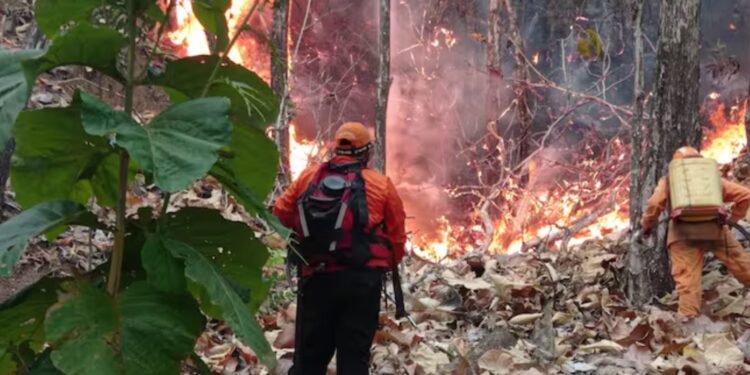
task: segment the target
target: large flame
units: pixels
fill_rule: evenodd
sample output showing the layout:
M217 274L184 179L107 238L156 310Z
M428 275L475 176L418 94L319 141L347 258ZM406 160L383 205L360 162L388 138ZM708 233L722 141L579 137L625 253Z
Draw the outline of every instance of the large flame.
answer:
M709 98L714 102L709 104L715 106L709 117L710 127L704 131L704 140L702 150L704 156L716 159L721 164L726 164L732 161L746 145L747 140L744 121L747 108L747 99L739 104L731 106L727 112L726 103L719 101L720 97L717 93L710 93Z
M171 31L166 35L170 42L181 50L180 53L187 56L210 54L210 50L205 31L194 13L191 0L177 0L171 15L172 22ZM243 1L232 1L230 7L225 14L231 39L238 32L243 18L253 7L255 0L245 0ZM235 43L228 55L231 60L237 64L246 65L251 60L252 52L258 49L257 42L251 39L247 39L240 43ZM269 72L258 72L263 78L267 78Z
M319 142L304 140L298 135L296 125L292 122L289 128L290 150L289 160L292 178L295 179L309 166L314 159L320 157L324 150Z
M458 223L445 216L436 219L434 227L430 230L411 228L414 233L408 244L416 254L434 260L482 249L491 252L509 253L521 251L527 245L554 239L548 246L555 246L563 240L573 246L593 238L599 238L628 227L627 170L617 170L615 165L621 165L628 154L627 147L616 139L613 152L620 156L607 164L592 157L576 160L576 167L582 171L577 179L559 181L554 186L536 190L521 188L520 181L510 181L494 204L499 205L503 214L493 218L480 218L476 207L467 207L467 211L472 213ZM714 106L710 108L709 123L704 138L703 155L717 159L722 164L731 162L746 144L744 121L747 102L727 108L718 94L713 93L708 97ZM178 0L173 15L173 27L167 36L172 44L178 47L179 53L186 56L210 53L204 30L192 12L191 0ZM293 122L289 127L291 175L294 179L313 161L319 160L325 152L324 144L315 140L307 140L300 136L296 126ZM268 69L254 65L253 59L264 58L255 39L241 38L228 55L234 61L256 71L267 81L271 78ZM230 34L238 33L241 20L257 0L235 0L226 14ZM425 43L428 48L453 48L459 41L451 30L439 26ZM601 170L607 170L618 175L614 183L603 179ZM534 160L529 167L529 174L533 176L541 167ZM566 231L577 222L581 227L571 236ZM537 51L532 58L534 64L539 63L540 55ZM596 202L611 202L603 207Z

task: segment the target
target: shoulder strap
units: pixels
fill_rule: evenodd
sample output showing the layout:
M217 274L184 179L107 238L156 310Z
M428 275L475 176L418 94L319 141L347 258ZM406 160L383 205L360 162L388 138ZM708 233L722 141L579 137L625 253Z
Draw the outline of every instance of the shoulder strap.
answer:
M363 229L367 227L369 223L369 212L367 204L367 198L365 182L361 170L361 164L357 162L357 165L352 166L348 173L348 178L352 183L352 193L350 199L350 203L354 210L356 217L356 222L358 227Z

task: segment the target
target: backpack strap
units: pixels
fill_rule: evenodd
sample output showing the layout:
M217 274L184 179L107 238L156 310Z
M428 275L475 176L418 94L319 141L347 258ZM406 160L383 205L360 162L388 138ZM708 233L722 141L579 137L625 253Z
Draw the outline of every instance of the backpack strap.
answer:
M305 191L302 195L297 201L298 214L300 219L301 227L302 225L303 237L306 238L310 236L309 228L303 205L304 200L312 194L317 188L320 183L322 175L324 170L328 169L330 163L324 163L319 167L314 176L313 179Z

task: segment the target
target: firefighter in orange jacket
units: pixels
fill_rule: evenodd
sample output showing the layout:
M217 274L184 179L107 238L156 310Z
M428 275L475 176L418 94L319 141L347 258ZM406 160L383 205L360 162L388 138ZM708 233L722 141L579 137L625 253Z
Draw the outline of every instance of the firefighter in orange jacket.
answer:
M344 123L335 134L334 157L326 163L308 168L291 185L276 202L273 211L284 225L294 230L297 250L302 259L302 275L299 288L294 364L289 374L300 375L324 375L335 351L339 374L353 375L368 374L371 344L378 326L383 273L400 262L404 255L405 235L405 215L401 199L389 178L367 167L373 140L367 128L359 123Z
M714 255L722 261L731 274L746 286L750 286L750 256L730 231L727 225L716 221L704 222L687 222L676 220L669 220L667 243L671 254L672 272L679 298L679 313L685 320L700 315L702 292L701 282L705 251L713 251ZM669 201L669 188L667 178L661 178L653 194L649 199L641 223L644 235L649 235L656 224L661 213L667 206ZM738 184L722 179L723 198L726 203L734 203L730 216L725 219L734 223L745 217L750 204L750 190ZM698 151L691 147L682 147L675 152L673 159L701 157Z

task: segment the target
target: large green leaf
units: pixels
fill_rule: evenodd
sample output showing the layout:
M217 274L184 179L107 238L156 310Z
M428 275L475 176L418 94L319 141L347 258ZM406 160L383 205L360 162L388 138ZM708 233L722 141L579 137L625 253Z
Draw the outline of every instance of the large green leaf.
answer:
M24 375L66 375L56 368L52 362L51 355L51 349L47 349L41 354L37 356L35 362L31 366L30 370Z
M86 20L89 18L93 10L103 2L100 0L36 0L35 9L35 19L40 29L49 37L53 37L59 33L61 27L69 22L76 22Z
M235 125L233 128L230 157L223 158L224 165L232 169L235 178L254 192L262 199L266 198L273 188L278 174L279 156L276 144L261 131L247 126Z
M16 374L17 367L16 363L13 358L13 355L4 348L0 347L0 374Z
M228 9L231 2L230 0L192 0L192 5L193 11L196 17L207 31L216 36L216 40L215 51L223 51L227 46L229 42L228 29L227 22L225 14Z
M39 351L44 343L43 324L46 312L57 300L57 292L60 281L53 279L43 279L0 306L0 324L3 328L0 332L0 349L12 346L19 346L24 343L28 343L31 348Z
M231 167L225 166L223 161L219 161L209 173L218 180L228 192L234 196L243 206L247 210L258 215L275 230L279 234L286 237L290 234L290 230L283 226L275 216L271 214L261 198L253 191L234 177L234 173L231 169Z
M15 123L19 113L23 110L31 93L31 89L35 80L35 76L28 76L21 63L27 60L36 58L42 55L45 51L37 50L9 50L0 48L0 146L4 146L12 136L11 132Z
M114 301L104 292L88 284L81 284L76 294L52 309L45 324L46 338L54 344L52 359L56 367L70 375L86 374L99 375L122 374L179 374L181 361L191 354L196 339L204 328L205 320L193 299L187 295L179 295L163 293L153 290L144 281L130 286Z
M142 127L126 115L113 109L93 96L82 93L80 97L83 109L83 125L88 133L96 135L113 134L115 143L126 149L144 171L152 174L156 185L166 191L173 192L182 190L195 180L204 176L218 158L218 151L231 141L231 124L228 119L229 101L224 98L209 98L197 99L171 106L154 118L150 124Z
M107 142L105 138L93 136L86 133L81 125L79 108L75 106L66 108L55 108L24 112L19 117L14 132L16 139L16 149L11 170L11 182L17 195L17 200L23 207L30 207L41 202L57 199L76 199L84 204L87 198L85 193L82 197L79 182L83 180L91 180L91 185L101 204L110 205L114 203L115 197L111 178L118 175L119 162L116 155L112 156L115 151Z
M59 225L69 225L76 224L94 226L98 219L83 206L77 203L69 201L51 201L39 204L24 211L0 225L0 276L8 276L23 252L31 238Z
M112 28L94 26L86 22L81 22L62 35L54 39L46 54L37 60L29 61L24 64L36 74L40 74L58 66L67 65L83 65L91 67L121 81L125 81L117 69L117 58L120 51L126 44L126 40L122 35Z
M150 285L158 290L169 292L178 292L186 290L186 282L184 274L184 265L181 259L176 258L163 246L161 238L157 235L148 235L141 252L141 260L144 268L147 273L147 279Z
M221 308L224 320L228 322L240 340L254 350L260 360L270 368L275 367L275 355L266 339L260 326L248 308L219 268L198 250L184 243L172 240L164 239L164 244L174 255L185 260L185 274L188 278L204 287L211 300L212 304Z
M253 126L263 130L276 119L279 109L279 100L267 83L256 74L239 65L226 61L219 69L208 91L207 96L228 96L232 102L232 113L237 123ZM164 74L160 76L151 78L151 83L176 90L191 98L195 98L200 96L218 60L217 56L194 56L173 61L169 63Z
M164 235L187 244L198 250L206 257L214 262L230 280L249 290L250 301L249 306L255 311L265 299L271 284L263 279L262 270L269 256L268 251L264 244L255 238L255 234L245 223L232 221L223 218L219 211L205 208L195 208L187 207L177 212L168 214L169 218L163 231Z

